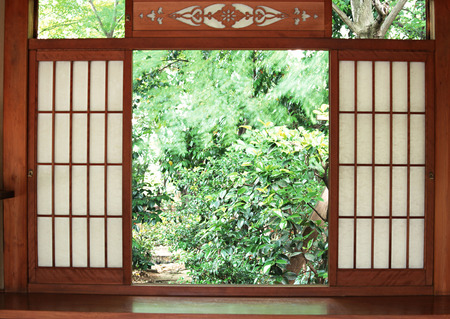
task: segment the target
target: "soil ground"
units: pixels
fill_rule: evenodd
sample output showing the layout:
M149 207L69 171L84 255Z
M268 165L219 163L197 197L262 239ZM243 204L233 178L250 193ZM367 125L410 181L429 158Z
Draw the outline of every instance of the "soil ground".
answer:
M185 268L184 264L177 261L173 253L169 251L168 247L164 246L158 246L153 250L152 255L155 263L150 270L145 271L133 270L132 279L133 283L138 284L173 284L190 282L190 277L188 276L188 272Z

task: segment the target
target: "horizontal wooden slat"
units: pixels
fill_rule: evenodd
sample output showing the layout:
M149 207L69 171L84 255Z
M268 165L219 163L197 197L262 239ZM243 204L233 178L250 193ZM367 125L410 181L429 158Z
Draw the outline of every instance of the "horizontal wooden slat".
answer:
M381 51L371 52L355 50L350 51L339 51L339 60L370 61L414 61L425 62L429 56L427 53L421 52L397 52L393 55L392 52L385 52Z
M37 52L37 61L104 61L123 60L125 55L124 51L61 51L43 51L41 50Z
M383 286L387 287L392 286L426 286L426 272L422 269L340 269L337 273L337 285L340 286L356 287L373 286Z
M263 38L258 37L244 38L234 38L230 37L222 38L214 37L214 35L204 35L196 37L190 33L185 33L178 35L166 34L162 37L148 38L106 39L29 39L29 45L30 49L78 49L82 50L95 49L110 49L114 50L127 49L137 50L154 49L272 49L341 50L357 49L358 50L384 50L388 51L397 50L405 50L434 51L435 44L434 41L392 40L368 40L354 39L348 40L342 39L320 38L298 38L279 32L275 32L272 36L277 37L276 41L267 35Z
M207 286L203 285L118 285L111 289L111 285L83 285L45 284L29 284L29 292L64 293L80 293L118 295L163 296L230 297L309 297L314 296L318 297L337 296L382 296L411 295L432 295L433 290L431 286L420 286L410 287L406 286L388 287L339 287L317 286L261 286L211 285Z
M33 283L63 284L77 283L84 284L123 284L123 269L119 268L97 269L93 268L89 269L79 268L41 268L43 267L35 269L35 279Z
M383 318L387 315L391 318L406 318L410 316L417 318L431 316L450 315L450 297L415 296L399 297L355 297L311 298L209 298L167 297L117 296L68 295L50 294L5 294L0 297L0 317L5 318L22 318L26 317L41 318L97 318L101 317L114 318L244 318L250 319L271 318L325 318L329 316L333 318Z
M307 0L293 1L252 2L244 1L238 4L227 0L220 3L208 1L198 1L186 3L173 1L155 2L156 1L134 2L133 7L133 30L149 30L153 31L170 30L176 31L181 30L213 30L217 33L223 30L236 30L243 31L250 30L264 33L269 30L325 30L325 7L324 0L311 2Z

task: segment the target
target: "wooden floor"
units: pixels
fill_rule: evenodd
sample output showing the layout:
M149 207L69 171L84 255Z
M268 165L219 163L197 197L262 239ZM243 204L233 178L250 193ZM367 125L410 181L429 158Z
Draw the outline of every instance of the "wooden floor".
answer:
M262 318L355 318L450 318L450 296L444 297L421 296L407 297L354 297L298 298L206 298L158 297L88 295L42 294L14 294L0 293L0 318L174 318L206 318L210 319L223 318L246 318L251 319Z

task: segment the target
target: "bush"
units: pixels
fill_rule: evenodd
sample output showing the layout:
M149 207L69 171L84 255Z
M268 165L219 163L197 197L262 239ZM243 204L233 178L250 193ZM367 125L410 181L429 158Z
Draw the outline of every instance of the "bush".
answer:
M247 133L221 157L209 159L204 166L180 170L178 184L180 189L187 189L187 193L183 195L176 211L162 213L174 226L166 237L172 242L173 248L183 250L182 258L193 279L193 283L206 284L266 284L295 282L300 283L327 283L327 224L325 220L313 220L312 215L324 185L320 177L326 176L326 163L328 159L328 140L326 135L318 131L290 130L285 127L271 127L270 123L265 123L265 128L258 131L246 126ZM294 273L288 266L292 258L301 254L305 259L305 266Z

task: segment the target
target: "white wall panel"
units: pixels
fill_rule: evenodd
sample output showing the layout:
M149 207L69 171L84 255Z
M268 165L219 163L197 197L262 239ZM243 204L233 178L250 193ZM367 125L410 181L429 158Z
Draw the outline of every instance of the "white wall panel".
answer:
M375 112L386 112L390 111L390 103L391 99L390 92L390 62L384 62L376 61L375 64Z
M88 103L88 77L89 79L88 73L89 63L86 61L74 61L73 64L73 111L86 111Z
M55 267L70 267L70 229L69 218L55 218Z
M339 64L339 111L355 111L355 95L354 91L355 83L355 63L352 61L340 61Z
M339 221L338 258L338 268L344 269L347 268L354 268L354 219L344 219L340 218Z
M55 111L69 111L70 107L71 71L71 62L67 61L59 61L55 63L55 73L55 108L54 106Z
M373 89L373 85L372 78L373 80L372 67L372 62L368 61L358 61L357 64L357 108L358 112L365 111L372 111Z
M123 111L123 61L109 61L108 64L108 111Z
M122 262L123 258L122 257L122 220L118 218L107 218L107 231L108 235L107 240L107 254L108 258L107 267L122 267Z
M37 109L40 111L51 111L53 108L53 62L41 61L38 65L38 88Z
M72 237L73 267L88 267L87 252L88 243L87 238L87 218L72 218Z
M91 71L90 78L90 111L104 111L106 102L105 100L106 96L106 65L105 61L92 61L90 71Z

